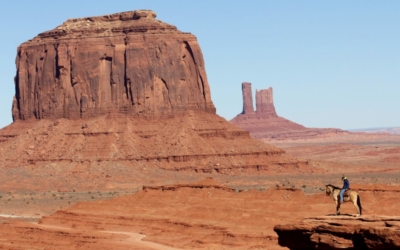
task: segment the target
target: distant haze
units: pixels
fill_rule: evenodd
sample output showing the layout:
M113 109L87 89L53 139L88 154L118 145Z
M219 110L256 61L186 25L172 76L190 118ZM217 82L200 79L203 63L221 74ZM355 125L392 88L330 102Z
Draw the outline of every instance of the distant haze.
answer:
M348 131L354 132L358 132L375 133L383 133L396 134L400 134L400 127L393 127L389 128L373 128L355 129L350 130Z

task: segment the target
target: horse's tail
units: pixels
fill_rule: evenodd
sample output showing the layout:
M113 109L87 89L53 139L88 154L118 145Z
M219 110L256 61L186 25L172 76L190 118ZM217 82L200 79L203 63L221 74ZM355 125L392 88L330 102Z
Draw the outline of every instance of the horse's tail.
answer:
M360 215L362 215L362 209L360 196L361 195L357 194L357 204L360 210Z

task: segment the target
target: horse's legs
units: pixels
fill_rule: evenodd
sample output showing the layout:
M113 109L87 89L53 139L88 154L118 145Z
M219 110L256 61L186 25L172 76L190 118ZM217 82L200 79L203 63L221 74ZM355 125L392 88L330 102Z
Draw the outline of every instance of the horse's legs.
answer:
M361 214L360 208L357 203L358 196L357 198L357 195L355 199L353 199L353 203L357 210L357 214L356 217L359 217Z
M339 200L335 200L336 204L336 215L340 215L340 201Z

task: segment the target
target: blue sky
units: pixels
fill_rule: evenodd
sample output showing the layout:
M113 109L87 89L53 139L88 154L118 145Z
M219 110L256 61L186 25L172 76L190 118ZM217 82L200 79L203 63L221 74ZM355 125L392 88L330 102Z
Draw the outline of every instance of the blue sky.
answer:
M273 87L275 105L278 115L308 127L331 127L347 129L400 126L400 28L400 1L391 0L379 1L356 0L350 1L327 1L313 0L305 1L265 0L231 1L225 0L215 1L208 0L198 1L176 0L96 1L88 0L82 1L2 0L0 4L0 22L2 35L0 50L1 57L0 64L0 128L12 122L11 113L11 106L14 93L15 59L18 45L42 32L56 27L69 18L101 15L137 9L151 9L155 11L158 19L176 26L182 31L190 32L197 36L204 56L213 101L219 115L229 120L242 111L241 82L252 82L253 91Z

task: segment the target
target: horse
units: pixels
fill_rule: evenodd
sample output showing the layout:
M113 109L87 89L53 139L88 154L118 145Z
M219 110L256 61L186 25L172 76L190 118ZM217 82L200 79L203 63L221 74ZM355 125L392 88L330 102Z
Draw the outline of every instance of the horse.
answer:
M361 216L362 214L362 209L361 202L359 194L355 191L351 190L348 190L343 196L343 201L345 202L350 201L353 203L357 210L357 217ZM326 194L327 196L332 195L333 198L336 203L337 207L336 208L336 215L340 215L340 199L339 194L341 190L341 188L329 184L327 185L326 186Z

